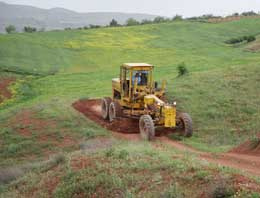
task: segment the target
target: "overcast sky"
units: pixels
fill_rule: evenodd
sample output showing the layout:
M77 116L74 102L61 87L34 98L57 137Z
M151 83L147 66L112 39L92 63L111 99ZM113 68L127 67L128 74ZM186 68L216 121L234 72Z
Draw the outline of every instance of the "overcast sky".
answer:
M98 12L102 11L111 12L125 12L144 13L167 16L172 16L178 14L182 15L186 17L212 13L212 14L217 15L226 15L231 14L235 12L240 12L253 10L257 12L260 11L260 0L0 0L7 3L18 4L30 5L42 8L47 8L60 7L80 12Z

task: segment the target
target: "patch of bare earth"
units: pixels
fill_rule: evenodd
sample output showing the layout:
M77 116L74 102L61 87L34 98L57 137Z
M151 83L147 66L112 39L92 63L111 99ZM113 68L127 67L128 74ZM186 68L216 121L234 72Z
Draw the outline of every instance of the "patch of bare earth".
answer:
M208 19L208 22L213 23L219 23L226 22L237 21L243 19L248 18L252 19L250 18L260 18L260 16L256 16L258 15L254 16L230 16L223 18L218 17L220 18L214 18Z
M11 92L8 88L14 81L15 83L15 79L13 78L8 78L4 79L0 79L0 105L4 100L9 99L12 97L12 93Z
M105 120L101 117L101 110L100 103L101 105L101 100L97 100L93 99L94 100L81 100L74 103L73 106L76 110L82 113L91 120L95 122L101 126L111 131L116 132L113 134L119 138L135 140L139 140L139 135L137 134L139 130L139 127L138 120L131 119L127 118L121 118L112 122L112 123Z
M246 48L248 51L255 52L259 52L260 50L260 43L255 43L257 44L253 44Z
M57 136L58 135L54 133L56 132L58 127L56 121L47 119L39 118L37 116L35 112L29 110L25 110L18 113L9 121L8 126L10 126L14 128L21 136L23 136L27 138L32 138L36 137L36 141L38 141L40 145L41 144L50 143L55 147L64 148L70 147L78 144L79 141L77 140L73 137L67 134L67 133L63 135L61 131L61 137L57 137ZM52 152L47 149L45 154L52 154ZM62 129L60 130L65 130L66 129Z
M174 147L174 148L192 153L197 154L199 158L218 165L223 166L234 168L248 173L255 176L255 175L260 176L260 156L259 149L254 155L248 154L250 153L244 152L244 153L233 150L229 152L220 154L213 154L205 152L200 151L176 141L171 140L164 136L162 137L157 137L157 141L158 140L164 144L167 144ZM114 121L116 122L110 123L102 119L101 115L100 100L81 100L74 103L73 106L75 109L84 114L84 115L98 124L112 131L114 136L118 138L122 138L130 140L140 140L138 132L139 130L138 125L138 121L125 118ZM158 148L158 145L154 144L157 148Z

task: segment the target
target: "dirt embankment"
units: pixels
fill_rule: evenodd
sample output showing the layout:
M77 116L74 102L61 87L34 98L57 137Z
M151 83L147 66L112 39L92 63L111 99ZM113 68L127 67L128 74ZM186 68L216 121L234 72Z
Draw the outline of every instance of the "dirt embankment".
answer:
M257 146L252 150L250 142L247 142L229 152L220 154L213 154L205 152L200 151L176 141L171 140L165 136L161 136L156 138L159 140L159 143L166 144L170 145L177 149L197 154L200 159L222 166L230 167L244 171L251 174L260 176L260 146ZM131 140L140 140L139 135L138 121L125 118L116 121L112 123L102 120L101 113L100 100L81 100L74 103L73 107L80 112L93 121L111 131L112 131L113 135L120 138ZM158 148L157 140L154 145Z
M232 153L243 154L247 155L256 156L260 157L260 135L254 139L250 140L249 140L235 148L233 148L230 152Z
M0 105L4 100L9 99L12 97L12 93L11 92L8 88L14 81L15 83L15 79L13 78L9 78L5 79L0 79Z
M136 133L139 131L138 120L134 120L126 118L122 118L119 120L117 120L112 123L109 122L104 120L101 116L101 105L100 107L101 102L100 100L96 100L92 99L94 100L81 100L74 103L73 106L75 109L82 113L87 117L98 124L107 129L115 132L124 133Z

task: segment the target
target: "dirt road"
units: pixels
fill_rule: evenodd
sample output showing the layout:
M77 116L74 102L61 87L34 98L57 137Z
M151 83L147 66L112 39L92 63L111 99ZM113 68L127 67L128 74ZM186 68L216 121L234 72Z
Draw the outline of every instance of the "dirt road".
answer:
M250 174L254 176L260 176L260 156L258 152L243 154L242 149L234 149L230 152L219 154L214 154L200 151L176 141L171 140L165 136L157 137L157 141L167 144L175 148L180 150L185 151L192 153L197 154L199 158L208 162L216 164L220 166L231 167ZM82 100L74 103L73 107L80 112L90 119L94 121L103 127L113 132L113 135L118 138L128 139L129 140L136 141L141 140L138 133L139 130L138 125L138 121L125 118L116 121L112 123L107 122L102 119L100 114L101 110L99 100Z

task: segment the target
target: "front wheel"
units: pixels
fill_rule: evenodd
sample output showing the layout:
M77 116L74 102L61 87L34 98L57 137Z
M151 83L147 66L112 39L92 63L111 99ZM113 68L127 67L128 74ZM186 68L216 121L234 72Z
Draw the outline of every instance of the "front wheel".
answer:
M144 115L140 117L139 123L139 127L141 136L144 140L151 141L154 139L155 135L155 130L154 123L150 115Z
M185 137L191 137L193 133L192 120L189 114L185 113L180 113L177 117L177 126L180 131L180 134Z

